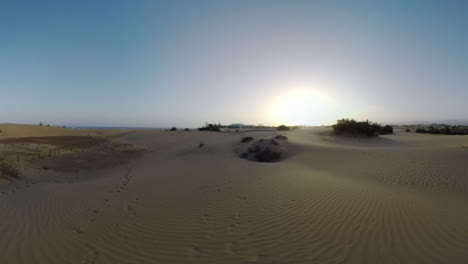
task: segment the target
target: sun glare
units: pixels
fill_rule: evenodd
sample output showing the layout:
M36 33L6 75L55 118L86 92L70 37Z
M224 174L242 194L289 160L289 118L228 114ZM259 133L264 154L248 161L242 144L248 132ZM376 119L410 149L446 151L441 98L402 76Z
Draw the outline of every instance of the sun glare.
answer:
M330 99L317 91L303 90L295 90L279 97L274 104L272 110L273 118L278 124L295 125L317 125L326 123L332 106Z

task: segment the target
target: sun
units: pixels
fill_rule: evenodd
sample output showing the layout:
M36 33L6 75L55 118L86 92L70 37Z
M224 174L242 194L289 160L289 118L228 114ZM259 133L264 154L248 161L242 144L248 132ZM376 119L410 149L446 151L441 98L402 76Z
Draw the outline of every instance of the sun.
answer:
M275 101L272 107L272 116L276 123L290 125L318 125L328 121L329 113L331 109L331 103L329 99L320 92L306 89L302 89L298 90L290 91L278 97Z

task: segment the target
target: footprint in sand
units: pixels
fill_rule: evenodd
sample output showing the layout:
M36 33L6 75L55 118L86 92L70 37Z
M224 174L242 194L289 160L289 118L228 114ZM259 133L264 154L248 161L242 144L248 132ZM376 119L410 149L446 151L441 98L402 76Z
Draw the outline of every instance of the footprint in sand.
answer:
M237 254L237 251L234 249L238 246L238 242L234 241L227 243L226 246L226 254L229 255L233 255Z
M262 262L266 260L267 256L268 255L262 254L257 254L259 255L251 256L249 259L250 261L255 262L260 262L258 261Z
M132 216L136 216L136 211L134 207L130 205L128 205L127 208L127 212Z
M200 258L201 256L201 252L202 252L200 248L196 246L191 246L188 250L188 256L193 259L194 258Z
M238 213L237 211L234 217L234 219L238 220L239 219L241 218L239 211Z
M120 226L117 224L113 224L112 227L112 232L116 234L120 239L126 241L128 240L128 236L124 235L121 230Z
M84 233L84 229L81 227L76 227L72 229L72 230L75 234L80 235Z
M96 261L99 256L99 251L93 247L92 247L88 245L89 250L88 251L85 256L81 262L81 263L86 264L92 264L96 263Z
M231 223L228 227L228 232L231 233L240 233L242 231L239 224L236 222Z

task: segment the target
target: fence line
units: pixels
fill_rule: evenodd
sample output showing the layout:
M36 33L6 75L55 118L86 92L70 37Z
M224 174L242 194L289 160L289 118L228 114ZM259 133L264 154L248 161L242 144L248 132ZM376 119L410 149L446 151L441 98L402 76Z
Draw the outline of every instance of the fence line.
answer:
M135 131L126 131L126 132L108 136L102 137L92 137L89 141L65 145L47 149L47 150L40 151L36 153L27 153L6 155L6 158L14 162L30 161L37 160L41 160L48 157L60 156L64 154L75 153L73 152L82 151L88 149L105 141L106 140L116 138L133 132Z
M72 144L51 148L35 153L31 153L25 154L27 153L9 155L9 158L15 162L30 161L37 160L41 160L48 157L60 156L60 155L72 153L90 148L96 145L103 140L93 140L88 142Z

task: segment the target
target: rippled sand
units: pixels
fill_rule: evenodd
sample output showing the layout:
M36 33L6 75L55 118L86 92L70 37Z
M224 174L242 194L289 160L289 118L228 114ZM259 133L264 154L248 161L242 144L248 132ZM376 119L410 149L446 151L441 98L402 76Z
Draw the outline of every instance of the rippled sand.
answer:
M289 137L288 158L277 163L256 163L239 158L235 152L241 137L270 138L276 131L233 133L141 131L126 135L121 140L146 150L139 156L107 166L91 166L75 175L73 181L61 181L60 177L70 178L71 172L51 169L47 171L27 170L35 179L36 184L0 184L0 263L281 263L468 263L468 143L468 136L419 135L411 133L400 133L373 139L334 138L329 136L327 129L312 129L281 133ZM99 163L105 158L88 159L81 153L77 156L66 156L56 160L42 161L53 164L68 159ZM200 140L206 144L199 149Z

